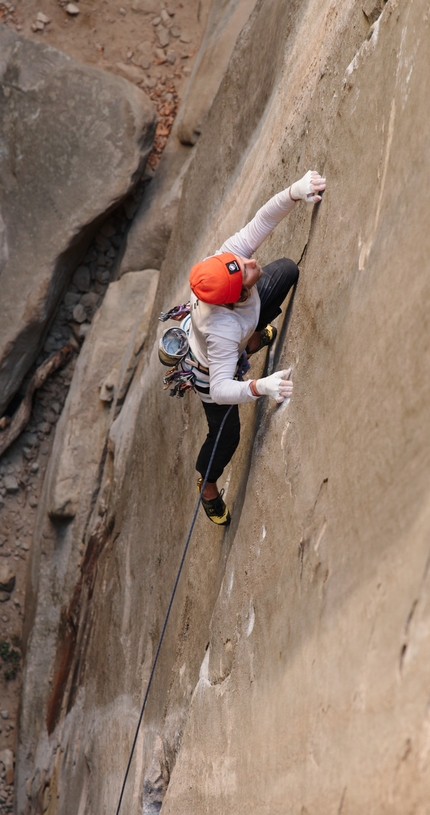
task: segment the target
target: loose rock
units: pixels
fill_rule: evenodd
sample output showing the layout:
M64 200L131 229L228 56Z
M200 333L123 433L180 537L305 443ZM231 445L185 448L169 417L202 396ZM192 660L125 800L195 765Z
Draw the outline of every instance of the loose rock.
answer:
M7 592L12 592L15 586L16 580L16 576L8 564L0 566L0 590Z
M79 302L80 296L78 293L72 292L67 292L64 298L64 304L67 306L73 306L77 304Z
M88 292L90 289L91 281L89 268L85 266L80 266L78 268L73 276L72 281L79 291L84 292Z
M134 83L138 83L142 81L143 75L141 69L135 66L126 64L118 61L115 65L116 72L123 77L129 81Z
M66 11L69 15L74 16L78 15L80 12L79 8L75 5L71 3L69 3L66 7Z
M89 292L82 296L80 302L85 308L90 307L94 307L98 305L99 301L99 296L94 292Z
M19 489L18 481L14 475L6 475L4 478L4 485L8 493L18 493Z
M157 36L160 46L164 48L165 47L169 44L170 40L169 33L167 29L164 26L160 25L157 29Z
M85 307L80 303L74 307L73 312L73 319L78 323L83 323L86 319L87 316Z
M170 15L169 14L166 9L162 9L161 14L161 20L163 24L167 28L171 26L173 22Z
M131 7L134 12L146 14L155 13L158 9L158 5L156 0L132 0Z

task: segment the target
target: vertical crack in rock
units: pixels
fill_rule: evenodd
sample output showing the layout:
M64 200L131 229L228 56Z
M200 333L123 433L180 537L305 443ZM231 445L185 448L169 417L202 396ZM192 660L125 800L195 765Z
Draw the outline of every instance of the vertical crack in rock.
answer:
M54 677L51 694L48 701L46 719L48 734L52 734L59 720L67 685L69 685L69 698L67 706L67 712L72 708L76 689L79 666L85 661L85 649L82 642L84 636L88 633L87 628L89 613L89 604L92 598L97 569L98 559L112 531L113 523L108 528L102 518L96 524L89 538L81 568L80 576L67 609L63 609L61 613L60 632L59 639L61 645L57 659L57 667ZM77 660L72 676L71 669L76 652Z
M157 735L151 764L145 778L142 799L142 815L158 815L161 809L164 797L166 793L170 778L170 772L163 742L160 736Z
M346 786L343 790L340 801L339 806L337 813L337 815L342 815L343 808L345 800L347 789L347 787Z

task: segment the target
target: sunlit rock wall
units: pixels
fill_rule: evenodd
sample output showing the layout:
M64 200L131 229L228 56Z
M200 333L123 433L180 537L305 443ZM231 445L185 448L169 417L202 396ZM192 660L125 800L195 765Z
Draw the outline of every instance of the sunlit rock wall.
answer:
M29 621L26 678L20 739L18 812L82 815L115 811L147 680L196 498L194 460L205 429L198 397L174 402L163 392L155 342L162 330L156 314L185 298L188 265L213 251L271 195L313 166L326 174L329 188L317 209L300 204L257 253L263 263L285 254L300 262L301 278L268 368L292 366L296 392L287 408L261 402L242 411L242 445L226 475L227 498L234 520L226 532L199 517L166 636L125 793L122 812L167 813L301 813L427 813L429 796L430 722L428 710L429 588L429 332L429 133L426 101L429 48L429 4L417 1L377 3L266 0L259 3L237 42L226 76L208 118L186 181L178 220L170 243L139 368L112 428L89 521L82 533L82 562L64 582L62 627L80 646L67 650L60 638L45 661L45 687L38 678L39 715L31 710L37 646L50 612L38 598L36 575ZM50 517L50 545L38 543L45 581L54 562L58 571L68 522ZM254 362L253 374L261 374L263 361Z

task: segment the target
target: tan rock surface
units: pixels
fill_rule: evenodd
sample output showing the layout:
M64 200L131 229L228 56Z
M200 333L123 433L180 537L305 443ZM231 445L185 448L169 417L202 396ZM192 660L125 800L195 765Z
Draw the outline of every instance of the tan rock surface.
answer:
M248 20L255 6L255 0L211 0L206 28L170 138L154 177L136 214L127 236L120 268L120 275L138 268L150 266L159 267L165 258L168 242L176 217L182 193L182 184L195 153L191 148L196 142L224 75L239 33Z
M47 528L46 503L39 513L39 534L32 563L33 593L27 608L29 639L18 762L20 807L35 812L43 789L60 815L81 815L115 809L151 665L195 501L194 460L205 426L197 398L174 403L160 388L162 372L157 360L158 313L186 297L187 269L245 222L268 197L313 165L327 174L329 187L319 208L298 207L257 253L261 262L286 254L301 262L301 275L289 322L269 365L293 365L295 392L288 408L263 404L242 411L244 438L225 480L233 525L224 533L199 516L154 681L123 804L123 812L157 809L169 778L162 813L302 813L426 813L428 809L428 525L429 418L427 317L430 297L427 272L429 196L426 185L429 128L415 124L425 118L430 13L423 2L389 0L371 32L372 9L349 1L261 2L253 23L237 43L221 94L216 98L184 186L182 205L162 273L146 346L122 410L111 429L109 450L90 522L81 536L82 568L65 569L71 541L65 525ZM57 619L36 592L38 569L57 593ZM45 629L51 631L49 645L38 662Z

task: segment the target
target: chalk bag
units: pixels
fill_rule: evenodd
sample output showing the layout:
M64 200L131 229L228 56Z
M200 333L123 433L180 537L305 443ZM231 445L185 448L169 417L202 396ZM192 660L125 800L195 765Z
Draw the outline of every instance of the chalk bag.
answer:
M181 328L174 327L165 330L159 342L158 356L161 363L166 366L170 367L178 365L186 356L189 352L189 344L186 332Z

